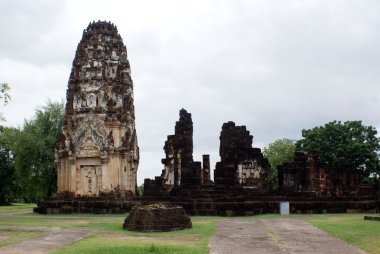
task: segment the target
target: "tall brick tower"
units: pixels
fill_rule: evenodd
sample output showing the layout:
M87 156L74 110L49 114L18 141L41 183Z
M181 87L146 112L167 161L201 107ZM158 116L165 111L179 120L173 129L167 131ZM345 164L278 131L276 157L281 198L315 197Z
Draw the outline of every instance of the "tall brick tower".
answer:
M130 66L127 56L127 50L117 30L116 26L108 22L99 22L91 22L84 31L76 52L68 84L66 109L64 125L57 148L56 157L56 162L58 182L58 193L67 191L73 193L77 196L98 196L103 193L121 193L127 195L134 195L136 188L136 176L139 159L139 151L135 126L135 120L133 92L133 84L130 74Z

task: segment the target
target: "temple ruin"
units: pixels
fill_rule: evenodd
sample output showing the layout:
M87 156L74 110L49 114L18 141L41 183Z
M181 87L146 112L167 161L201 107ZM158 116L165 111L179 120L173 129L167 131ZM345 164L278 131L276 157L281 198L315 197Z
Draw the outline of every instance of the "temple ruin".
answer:
M77 48L68 84L66 110L64 124L56 152L56 161L58 189L58 193L69 192L77 196L96 196L113 192L118 192L127 195L134 195L136 188L136 176L139 160L139 151L135 126L135 117L133 100L133 83L131 77L130 65L127 56L127 50L121 37L118 33L116 26L108 22L92 22L83 32L82 38Z
M270 169L270 165L267 159L264 157L259 148L253 148L252 143L253 137L245 126L236 126L234 122L228 122L223 124L220 136L220 153L221 161L216 163L214 174L215 183L210 180L210 159L209 155L203 155L203 167L201 162L193 161L193 126L191 115L184 109L180 109L180 119L176 122L174 135L169 135L165 144L164 149L166 156L162 161L164 165L161 176L156 177L154 180L146 179L144 183L145 195L169 194L178 193L178 190L186 190L186 193L198 193L203 191L207 188L209 192L217 189L226 195L230 195L230 190L237 190L233 193L248 191L263 194L267 194L271 192ZM175 192L171 192L174 188Z
M144 181L144 196L139 199L143 202L164 201L183 206L188 213L195 215L211 215L240 216L264 213L275 213L279 211L279 202L287 200L290 204L290 212L296 213L348 212L375 211L379 205L373 198L373 192L367 191L362 192L363 186L360 182L359 174L356 170L342 169L332 170L325 167L318 162L317 156L307 153L296 153L294 163L287 163L278 167L279 190L273 190L271 185L270 172L271 168L269 162L262 154L260 149L252 146L253 137L245 126L238 126L232 121L224 123L220 135L220 161L216 163L214 173L214 183L210 178L210 164L208 155L203 155L203 164L193 161L193 125L190 113L183 109L180 112L180 119L176 123L174 135L169 135L164 147L166 157L162 161L165 167L161 175Z
M360 195L360 175L358 171L354 169L340 168L330 168L319 163L318 158L315 154L310 153L296 152L294 158L293 162L283 164L278 166L279 194L284 195L313 196L333 196L340 197L356 195Z
M174 134L168 136L163 148L166 156L162 159L163 169L161 174L153 179L144 179L144 196L136 196L136 175L139 162L139 151L135 126L133 88L126 48L115 26L108 22L92 22L83 32L83 36L78 46L68 84L66 110L63 129L59 137L56 153L56 162L58 185L58 193L39 203L34 211L40 213L128 213L135 205L152 208L151 204L162 203L172 207L181 206L191 215L209 215L240 216L267 213L279 213L279 202L289 202L290 213L363 212L380 212L380 199L375 193L373 186L361 184L359 171L352 169L331 169L319 163L317 156L310 153L296 153L293 162L278 166L279 190L272 190L270 175L271 166L259 148L253 147L253 137L245 126L238 126L230 121L223 124L220 135L220 161L213 167L210 163L210 156L206 154L202 156L202 162L193 160L193 124L191 114L184 109L179 111L179 119L175 124Z

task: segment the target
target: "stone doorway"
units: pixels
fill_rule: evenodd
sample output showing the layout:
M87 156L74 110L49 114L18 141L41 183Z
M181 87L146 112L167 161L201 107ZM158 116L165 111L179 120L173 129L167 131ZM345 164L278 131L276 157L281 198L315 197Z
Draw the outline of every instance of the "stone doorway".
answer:
M82 192L83 195L94 195L99 193L99 189L100 185L99 183L101 179L101 166L95 165L88 165L84 166L81 166L82 178L81 180Z

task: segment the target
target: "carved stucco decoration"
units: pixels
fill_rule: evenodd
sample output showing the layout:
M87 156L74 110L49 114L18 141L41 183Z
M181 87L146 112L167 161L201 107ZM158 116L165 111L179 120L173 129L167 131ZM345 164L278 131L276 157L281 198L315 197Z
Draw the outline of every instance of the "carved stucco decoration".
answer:
M73 134L73 143L76 149L77 154L82 149L90 149L84 147L89 141L87 140L91 139L93 143L93 149L96 149L100 151L106 150L108 148L108 144L107 131L105 127L103 122L97 116L93 114L89 114L82 118L78 122L78 127Z

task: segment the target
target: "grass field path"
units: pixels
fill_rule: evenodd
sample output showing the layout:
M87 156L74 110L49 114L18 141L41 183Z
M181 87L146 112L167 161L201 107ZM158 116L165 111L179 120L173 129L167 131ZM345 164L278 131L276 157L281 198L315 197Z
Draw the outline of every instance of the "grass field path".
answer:
M0 227L1 228L20 230L28 230L45 231L47 232L36 238L31 238L18 243L13 244L0 248L0 254L40 254L45 253L51 250L71 243L79 240L87 236L93 232L96 228L79 228L81 227L72 228L46 227L6 227Z
M209 242L210 254L229 254L233 253L246 254L246 253L259 254L275 253L282 254L294 253L301 254L334 254L338 253L353 254L365 254L365 252L337 238L331 236L327 233L318 229L312 225L299 219L285 218L277 218L273 219L258 219L254 220L236 219L232 219L222 220L217 226L216 232Z

